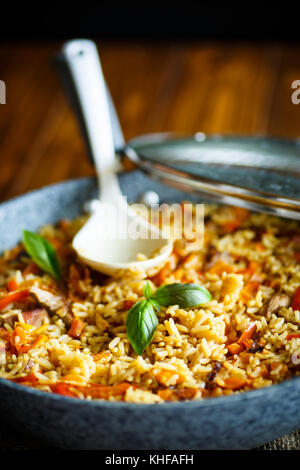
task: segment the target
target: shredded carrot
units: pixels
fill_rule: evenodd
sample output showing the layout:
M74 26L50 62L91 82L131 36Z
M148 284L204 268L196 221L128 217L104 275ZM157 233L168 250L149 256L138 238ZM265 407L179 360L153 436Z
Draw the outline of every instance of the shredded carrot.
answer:
M243 274L249 277L249 278L255 274L259 273L261 270L261 264L258 263L251 260L247 268L243 269L238 271L239 274Z
M116 385L110 386L94 384L87 386L78 386L77 389L82 392L86 396L90 396L95 399L107 399L112 396L117 396L124 395L127 389L132 385L126 382L121 383Z
M163 399L164 400L171 401L173 396L173 391L171 389L165 388L167 389L158 390L157 395L158 393L159 397Z
M260 283L255 281L249 281L242 290L241 295L242 300L245 302L249 301L254 295L257 291L260 286Z
M19 351L19 348L23 346L27 343L27 334L25 330L22 327L18 326L13 330L13 331L11 335L11 342L12 346L16 348L17 351Z
M80 266L74 263L70 265L69 271L68 284L73 295L75 294L74 300L76 300L76 296L83 297L85 298L87 296L87 292L82 285L82 281L89 282L90 280L90 272L88 268L83 266Z
M223 272L230 273L234 272L234 271L233 267L222 261L219 261L213 265L209 270L210 273L213 273L218 275L221 276Z
M2 310L8 305L14 302L20 301L26 299L29 295L29 290L25 289L25 290L16 291L9 294L5 297L0 300L0 310Z
M185 387L185 388L176 389L172 389L166 388L167 389L158 390L158 395L164 400L170 401L187 400L193 399L197 392L197 389L194 389Z
M185 268L190 268L194 267L195 269L199 263L199 254L195 253L191 253L187 255L183 261L182 265L183 264Z
M252 337L255 333L257 328L256 324L254 322L250 322L249 324L242 334L238 342L239 345L244 345L247 347L245 344L245 341L252 338Z
M247 386L247 380L241 378L235 377L230 377L224 381L226 390L227 389L234 390L236 390L243 388L246 384Z
M54 393L70 397L77 398L77 395L74 393L70 391L70 387L68 384L62 383L57 383L55 384L50 386L51 391Z
M90 396L95 399L107 399L112 396L120 396L124 395L126 391L131 385L130 383L124 382L116 385L110 386L95 384L85 386L83 385L76 385L59 382L50 386L52 392L63 395L71 397L78 397L72 390L73 389L77 390L85 396Z
M47 336L45 335L39 335L33 342L31 345L31 348L36 348L47 341Z
M81 384L85 382L84 378L77 374L74 374L70 373L63 377L62 380L65 382L70 382L81 383Z
M233 210L236 216L240 221L244 222L250 215L250 211L244 208L238 207L233 207Z
M256 242L255 245L256 250L262 252L263 252L267 249L266 248L261 242Z
M38 378L32 373L27 375L26 376L12 379L11 380L18 383L22 383L26 382L30 383L34 383L38 382Z
M241 221L238 219L226 223L222 226L223 232L227 233L231 233L235 230L241 225Z
M178 375L175 371L168 370L164 369L166 370L162 370L156 374L155 375L156 380L161 384L163 385L167 385L169 381L174 375ZM176 384L182 382L182 379L179 375L178 377L176 380Z
M179 268L177 269L173 272L173 274L175 279L179 281L181 281L184 275L184 270L183 268Z
M234 343L230 344L227 348L228 350L232 355L237 354L238 354L243 351L243 347L239 344L237 343Z
M232 207L233 210L235 218L232 220L227 221L222 227L224 232L226 233L230 233L239 228L242 223L249 217L250 213L247 209L245 209L237 207Z
M164 283L165 279L169 276L171 272L170 267L168 262L152 279L155 284L159 286L160 285Z
M71 324L71 326L68 332L68 335L74 338L80 338L82 332L85 326L84 322L80 319L76 317L77 318L74 318Z
M126 300L123 302L123 306L124 310L130 310L132 306L133 306L135 302L132 300Z
M296 290L294 294L294 296L292 302L292 309L295 310L300 311L300 285Z
M7 286L8 290L12 292L17 290L18 289L18 285L15 279L13 278L8 281Z
M300 338L300 333L297 333L293 334L288 334L286 338L288 340L290 340L296 338Z
M248 338L246 338L243 342L243 344L246 349L250 349L252 346L254 342L252 339Z
M103 351L93 355L93 358L95 362L96 362L102 359L107 358L110 354L110 352L108 351Z

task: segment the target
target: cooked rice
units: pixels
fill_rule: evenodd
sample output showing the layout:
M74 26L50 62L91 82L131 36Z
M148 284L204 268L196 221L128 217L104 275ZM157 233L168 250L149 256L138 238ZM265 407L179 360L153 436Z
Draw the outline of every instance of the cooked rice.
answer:
M69 327L59 313L50 315L50 322L40 329L26 325L22 313L40 306L32 299L9 305L0 313L0 353L4 344L6 359L0 367L0 376L44 391L64 394L80 398L118 400L142 403L157 403L166 400L197 400L231 394L272 385L299 374L298 355L300 348L300 337L286 337L300 332L300 312L289 306L280 306L271 311L267 308L275 294L286 294L291 300L300 283L300 228L298 223L260 214L250 213L233 208L206 206L204 246L190 253L187 241L175 241L174 252L166 265L156 274L148 279L154 291L161 284L177 282L191 282L203 285L212 293L213 299L209 304L185 310L175 305L162 309L159 315L159 323L153 339L141 357L133 351L126 334L126 318L131 305L142 299L146 278L125 276L119 279L109 278L81 265L70 247L71 240L84 221L82 217L73 221L61 221L55 226L42 227L40 233L52 243L62 261L64 287L57 285L52 278L32 265L21 244L3 254L0 260L0 299L7 296L7 282L14 278L20 290L34 285L63 296L69 302L73 314L85 323L80 339L73 339L68 333ZM37 345L24 352L18 351L21 339L16 335L13 347L10 339L17 326L32 338L41 338ZM229 346L237 343L248 325L256 324L256 331L239 352L231 354Z

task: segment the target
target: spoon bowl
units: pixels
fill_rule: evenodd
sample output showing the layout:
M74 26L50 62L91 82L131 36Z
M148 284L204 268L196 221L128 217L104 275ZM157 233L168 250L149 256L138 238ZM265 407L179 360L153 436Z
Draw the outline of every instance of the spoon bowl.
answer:
M145 273L153 272L161 267L170 255L173 249L173 245L172 241L164 238L162 232L148 222L128 207L123 209L122 218L119 213L118 220L115 216L114 222L119 221L120 225L111 224L112 215L108 207L100 202L97 208L92 214L89 219L74 238L72 244L80 259L86 264L97 270L109 275L114 276L123 275L125 271ZM129 227L133 227L133 233L134 237L130 238L127 230L127 237L125 232ZM138 226L139 234L135 230ZM126 237L122 238L122 232ZM143 238L147 236L151 238Z

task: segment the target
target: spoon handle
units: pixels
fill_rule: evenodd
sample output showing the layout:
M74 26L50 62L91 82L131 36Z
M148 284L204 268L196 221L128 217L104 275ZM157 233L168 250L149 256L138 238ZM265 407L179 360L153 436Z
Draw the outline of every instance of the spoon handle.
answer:
M101 195L102 202L111 202L122 196L115 173L116 167L114 135L116 136L120 145L123 139L121 128L115 120L117 113L110 113L109 102L108 90L106 86L97 50L95 43L89 40L72 40L64 44L60 58L63 63L68 69L68 75L64 74L66 80L70 81L70 84L66 83L67 87L72 90L73 99L75 96L77 105L75 109L77 117L84 131L85 137L89 151L95 163L100 185ZM115 125L115 133L113 134L112 123L112 119L114 119Z

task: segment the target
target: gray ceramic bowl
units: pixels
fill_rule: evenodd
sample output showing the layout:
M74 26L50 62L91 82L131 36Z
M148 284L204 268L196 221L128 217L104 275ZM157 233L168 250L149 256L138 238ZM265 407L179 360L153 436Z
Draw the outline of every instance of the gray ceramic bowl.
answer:
M82 401L39 391L0 379L0 405L1 415L26 433L55 446L72 449L205 449L250 449L297 429L300 424L300 377L278 385L267 388L236 395L195 402L166 403L153 405ZM54 222L63 217L73 217L80 213L84 202L97 194L95 182L90 179L81 179L44 188L0 205L0 251L14 245L20 238L21 230L25 228L35 230L42 224ZM188 196L153 182L138 172L122 175L120 181L124 193L128 195L129 200L136 200L141 193L150 188L158 191L162 200L179 200Z

